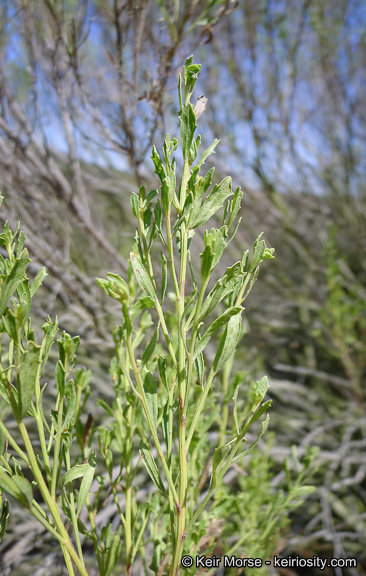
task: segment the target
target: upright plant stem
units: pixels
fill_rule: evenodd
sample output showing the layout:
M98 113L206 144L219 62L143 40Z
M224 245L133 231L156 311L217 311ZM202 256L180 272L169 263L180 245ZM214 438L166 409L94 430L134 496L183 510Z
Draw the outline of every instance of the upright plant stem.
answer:
M179 294L177 295L178 307L178 381L179 405L179 507L177 507L178 517L177 535L176 539L175 548L171 569L170 576L176 576L179 571L185 536L187 488L188 482L188 470L186 440L186 418L184 410L185 406L186 386L186 344L181 326L185 305L185 289L188 251L188 234L184 222L180 229L180 258L181 260L180 271ZM184 206L186 194L186 190L189 174L189 168L188 159L185 159L183 171L180 199L181 206Z

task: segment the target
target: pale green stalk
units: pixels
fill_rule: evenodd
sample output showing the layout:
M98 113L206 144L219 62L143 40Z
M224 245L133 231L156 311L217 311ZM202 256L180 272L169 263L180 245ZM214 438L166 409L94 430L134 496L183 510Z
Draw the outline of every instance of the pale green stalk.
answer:
M22 436L29 459L30 466L36 482L44 500L50 512L56 527L57 531L62 539L61 543L65 548L68 554L75 564L81 576L88 576L88 574L81 559L73 547L70 538L61 518L59 509L56 500L51 496L38 465L36 457L26 428L23 421L18 423L20 432Z
M172 492L175 504L178 508L179 504L179 500L169 468L165 459L157 433L154 426L147 402L144 388L140 372L135 359L132 344L131 335L127 335L127 348L132 368L136 381L141 401L148 424L161 462L169 486Z
M157 291L150 254L148 249L144 225L141 215L139 215L139 219L140 235L142 239L145 256L147 262L148 268L148 272L149 276L154 288L156 297L155 300L155 305L158 315L164 336L166 343L174 364L176 367L177 363L175 354L166 324L163 311L158 297Z
M72 521L72 524L76 542L77 550L80 558L84 565L85 565L83 557L82 547L81 546L80 537L75 509L75 503L72 485L72 481L69 484L70 510L69 508ZM70 457L70 452L66 450L66 468L68 472L71 468Z
M186 441L186 417L184 412L186 392L186 345L184 337L182 334L181 325L185 307L185 291L188 249L187 251L188 233L184 222L180 228L180 259L181 257L179 292L178 299L178 381L179 403L179 420L178 424L179 430L179 498L177 534L173 559L170 572L171 576L176 576L179 571L185 537L187 488L188 482L188 455ZM184 163L180 197L180 203L182 210L184 205L186 197L186 190L190 172L188 158L184 158ZM186 104L189 99L186 95Z

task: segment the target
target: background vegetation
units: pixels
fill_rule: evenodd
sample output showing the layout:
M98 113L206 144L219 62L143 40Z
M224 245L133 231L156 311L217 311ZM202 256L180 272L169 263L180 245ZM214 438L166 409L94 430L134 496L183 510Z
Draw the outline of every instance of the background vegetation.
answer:
M119 313L101 293L94 279L111 271L123 273L134 232L131 226L129 195L140 184L153 187L150 156L152 143L161 144L166 131L178 130L176 87L179 66L192 51L203 66L199 83L209 100L199 124L204 144L221 137L220 151L213 160L223 176L229 171L244 191L242 214L246 227L240 238L230 245L230 257L237 259L263 229L268 245L276 247L276 260L263 272L246 304L247 330L236 369L247 373L248 384L265 370L270 376L272 442L264 441L260 446L265 457L251 466L241 488L246 517L232 516L232 533L248 531L248 517L258 530L242 552L251 555L274 499L269 497L285 486L284 460L295 443L302 458L308 445L319 447L313 478L318 490L290 515L284 514L274 535L276 552L301 556L358 557L358 569L328 570L327 574L363 574L365 569L366 511L365 403L366 325L366 198L365 179L366 111L364 93L366 77L366 8L362 0L214 1L34 0L1 0L0 47L0 185L5 199L0 218L14 226L19 219L26 234L34 276L42 265L50 272L38 294L36 313L41 325L47 314L58 315L61 328L81 336L80 362L93 370L91 411L98 424L97 398L111 398L112 392L108 370L113 348L111 330ZM11 518L11 531L0 546L0 571L6 575L23 573L48 574L57 563L52 544L15 513ZM268 489L257 492L258 502L251 512L245 494L264 484ZM212 527L219 543L229 527ZM289 461L296 474L296 458ZM300 572L281 570L284 576Z

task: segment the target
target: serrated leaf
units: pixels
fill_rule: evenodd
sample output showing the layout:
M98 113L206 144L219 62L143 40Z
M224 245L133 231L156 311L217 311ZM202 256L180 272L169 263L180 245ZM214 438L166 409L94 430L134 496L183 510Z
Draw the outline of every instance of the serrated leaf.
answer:
M229 322L234 317L238 315L240 319L240 315L243 309L244 308L236 306L228 309L212 323L210 327L206 331L200 340L196 344L193 356L194 361L198 356L204 349L208 343L215 331L216 331L223 326Z
M28 341L26 350L23 357L19 371L18 384L18 418L21 420L26 414L31 404L36 385L37 375L40 362L41 362L40 353L41 348L31 341Z
M142 289L146 296L150 297L156 303L156 296L154 287L150 278L144 266L139 258L131 251L130 257L133 270L135 277L141 289Z
M24 274L30 261L28 256L28 252L25 248L19 259L16 260L10 272L6 277L1 287L0 294L0 317L3 315L9 303L12 296L19 285L24 279Z
M145 442L141 439L139 448L140 454L146 468L152 480L157 488L167 497L167 494L158 469L150 449Z
M195 218L190 223L190 228L195 228L200 226L209 220L223 205L225 201L228 197L232 195L231 177L227 177L222 180L220 184L216 185L203 204Z
M238 343L240 338L241 328L241 314L235 314L230 318L220 342L213 364L213 370L215 374L223 367L234 352Z

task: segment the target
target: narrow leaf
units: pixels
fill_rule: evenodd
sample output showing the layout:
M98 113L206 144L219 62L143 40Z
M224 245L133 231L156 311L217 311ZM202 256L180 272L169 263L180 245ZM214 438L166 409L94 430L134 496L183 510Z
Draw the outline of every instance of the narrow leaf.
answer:
M214 321L204 334L200 341L196 344L193 356L194 361L198 356L204 349L208 343L214 332L229 322L234 317L239 317L243 309L244 308L236 306L228 309L220 316Z
M167 260L163 252L161 252L162 272L162 277L161 298L161 303L163 304L167 286Z
M158 410L157 389L157 385L156 381L151 373L147 371L144 381L144 388L149 411L152 419L155 431L157 427L157 414Z
M200 226L206 222L222 207L225 201L228 197L232 195L231 177L225 177L220 184L216 185L212 191L207 198L199 212L195 218L190 224L190 227L193 228Z
M30 483L27 479L22 476L14 476L10 477L4 468L0 465L0 488L10 496L14 497L17 500L24 506L29 509L31 507L33 498L32 488Z
M28 341L26 350L19 370L18 387L18 396L19 400L18 407L19 409L18 416L21 420L25 415L30 407L35 389L38 369L41 360L40 355L40 347L31 341Z
M134 304L130 310L130 315L131 321L134 321L145 309L154 308L155 304L154 305L154 300L149 297L142 297Z
M2 540L2 539L5 535L8 522L9 514L9 504L7 500L4 500L1 511L0 518L0 544Z
M152 480L157 488L167 497L166 489L165 491L164 485L160 476L157 466L150 450L146 443L141 440L139 448L141 457Z
M197 125L193 107L190 103L184 107L180 116L180 133L182 149L184 159L188 159L188 157L192 143L193 137Z
M16 260L10 272L5 279L0 292L0 317L3 315L8 305L10 300L18 286L24 279L24 274L30 261L28 256L28 252L25 248L20 258Z
M89 494L91 485L94 477L96 465L96 454L94 451L90 456L88 460L87 469L84 474L82 482L80 488L78 498L76 515L79 516L82 508Z
M233 459L233 463L249 454L255 447L260 439L266 431L268 427L270 418L269 419L269 415L268 414L265 420L262 424L261 426L261 430L257 438L248 449L239 454Z
M155 290L151 280L144 266L138 257L131 251L130 256L131 262L134 274L139 285L143 292L155 302L156 298Z
M142 365L146 365L150 359L156 348L159 336L159 328L160 324L158 323L155 330L152 338L148 344L143 354L142 359Z
M48 275L45 267L42 267L39 271L32 284L30 288L30 292L31 298L33 297L36 292L42 284L45 277Z
M207 158L214 153L216 153L214 151L220 140L216 139L212 142L212 143L203 153L199 159L196 165L198 167L202 166Z
M230 318L220 342L213 364L213 370L215 374L226 364L227 360L231 357L235 350L237 345L240 338L241 328L241 314L236 314Z

